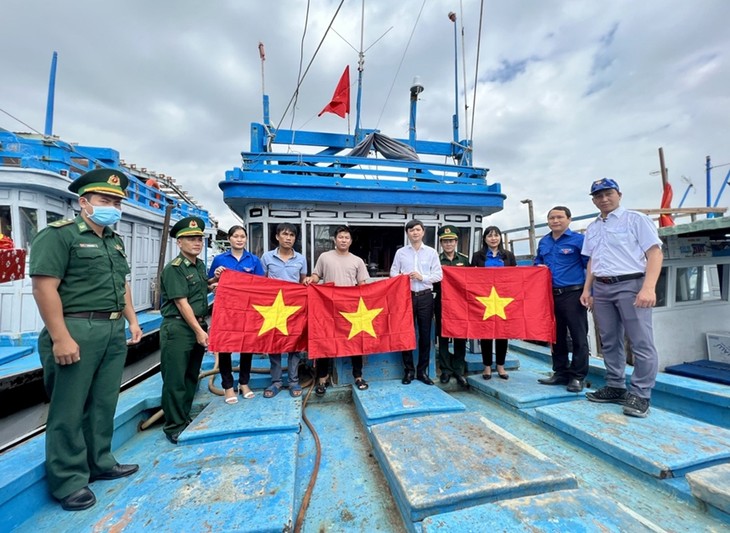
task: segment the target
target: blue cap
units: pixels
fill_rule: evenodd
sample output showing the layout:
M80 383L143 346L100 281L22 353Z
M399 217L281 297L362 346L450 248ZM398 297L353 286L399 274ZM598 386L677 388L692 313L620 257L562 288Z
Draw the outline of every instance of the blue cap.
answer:
M601 191L611 189L615 189L618 193L620 190L618 184L615 180L608 178L603 178L593 182L591 186L590 195L594 195L596 193Z

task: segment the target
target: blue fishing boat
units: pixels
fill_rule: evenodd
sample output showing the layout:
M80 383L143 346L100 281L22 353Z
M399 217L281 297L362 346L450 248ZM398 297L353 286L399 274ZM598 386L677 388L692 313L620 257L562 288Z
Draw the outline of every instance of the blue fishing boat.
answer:
M418 382L403 386L400 354L369 354L364 367L371 387L365 391L352 387L348 357L335 361L333 385L323 399L311 396L311 386L300 399L284 394L266 400L260 392L271 383L266 356L256 356L251 384L257 397L227 405L211 386L198 388L190 423L175 447L154 424L160 403L161 381L156 375L120 395L114 444L118 460L142 466L134 477L91 483L98 501L91 509L74 513L63 512L46 490L42 435L0 456L0 520L9 531L346 531L425 532L538 531L723 531L730 521L730 396L728 386L662 373L658 378L649 419L625 418L619 405L597 405L559 387L540 387L536 381L551 371L549 348L513 340L508 360L510 380L482 380L480 354L469 349L468 391L453 382L431 386ZM460 139L456 118L453 140L441 142L418 140L416 113L421 84L410 86L410 137L397 140L357 126L354 135L277 129L270 121L268 98L264 97L264 120L251 126L251 148L243 153L241 166L228 172L220 185L226 203L240 215L249 233L249 249L259 255L273 248L275 226L284 220L299 227L298 248L312 265L331 242L331 229L346 222L356 238L351 251L367 260L373 278L386 276L396 249L405 243L404 224L415 217L426 223L426 244L436 245L436 229L446 224L458 227L460 251L470 255L481 246L483 217L500 210L504 197L499 184L487 181L487 169L472 165L470 140ZM605 368L601 359L593 356L588 380L591 389L605 385ZM209 354L204 361L204 379L215 380L215 358ZM276 145L314 147L309 154L276 149ZM727 270L721 292L727 301ZM435 156L450 163L423 160Z
M123 238L130 257L132 297L144 333L148 335L158 331L161 319L158 313L154 313L155 285L160 262L174 257L177 253L174 240L169 238L169 223L192 214L205 219L210 242L215 235L215 222L205 209L187 195L172 178L123 161L117 151L111 148L80 145L68 142L52 134L53 93L56 57L54 53L45 133L19 133L0 128L0 234L11 240L14 247L25 252L25 262L29 262L32 240L37 232L52 222L76 217L79 210L76 195L68 191L68 185L83 173L96 168L112 168L126 173L130 178L129 195L124 204L123 217L115 229ZM0 285L0 391L11 389L40 378L40 360L35 349L42 322L33 298L30 278L26 275Z

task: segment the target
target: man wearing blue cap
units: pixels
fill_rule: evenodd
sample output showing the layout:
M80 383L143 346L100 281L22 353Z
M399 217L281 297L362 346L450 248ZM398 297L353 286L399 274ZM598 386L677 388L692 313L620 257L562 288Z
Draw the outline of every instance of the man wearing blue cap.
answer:
M648 415L650 399L658 368L658 355L653 340L652 309L656 303L655 287L661 271L663 256L657 230L649 217L620 207L621 194L617 182L612 179L605 178L593 182L590 193L600 212L599 217L588 226L582 251L589 258L581 303L593 311L599 330L606 369L606 386L586 394L588 400L601 403L617 403L623 405L623 414L643 418ZM634 357L634 371L627 392L625 377L626 356L624 349L624 333L629 337Z
M122 201L126 196L128 177L114 169L96 169L81 175L67 189L79 195L80 214L74 219L54 222L37 234L33 242L30 269L34 297L45 326L39 335L38 348L44 372L44 384L50 400L46 431L46 464L47 480L51 493L66 511L86 510L97 502L88 484L98 480L111 480L131 475L139 469L137 464L119 464L111 451L114 417L127 350L124 318L128 320L132 343L140 342L142 335L134 309L127 277L130 270L122 238L111 229L121 218Z

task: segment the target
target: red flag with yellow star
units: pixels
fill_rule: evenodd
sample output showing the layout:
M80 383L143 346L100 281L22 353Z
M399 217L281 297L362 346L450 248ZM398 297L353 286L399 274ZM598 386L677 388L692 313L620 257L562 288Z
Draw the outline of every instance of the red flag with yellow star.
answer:
M442 333L444 337L479 339L511 339L538 340L554 343L556 334L550 270L543 267L443 267L442 296Z
M410 284L407 276L399 276L353 287L344 287L327 284L310 286L308 309L308 355L310 359L325 357L336 357L408 350L415 348L416 343L410 292Z
M209 336L209 350L219 352L270 353L279 353L306 350L307 304L307 288L300 284L237 272L229 269L223 272L216 290L215 300Z

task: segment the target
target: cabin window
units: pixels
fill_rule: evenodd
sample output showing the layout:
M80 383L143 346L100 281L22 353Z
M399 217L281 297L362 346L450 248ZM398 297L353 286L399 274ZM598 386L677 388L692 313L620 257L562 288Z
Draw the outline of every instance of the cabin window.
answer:
M12 239L12 230L11 215L10 206L6 206L2 205L4 206L0 206L0 234L7 237Z
M46 223L47 225L52 223L63 219L65 217L61 214L56 213L49 211L46 214Z
M38 231L37 209L22 207L20 209L21 238L20 247L30 251L32 241Z
M659 278L658 278L655 290L656 298L656 307L665 307L667 304L666 295L667 297L667 270L669 270L665 267L661 269Z
M474 253L478 251L483 247L484 243L482 242L482 238L483 228L480 227L475 230L474 239L474 244L473 248L472 253Z
M681 267L677 268L676 277L676 302L707 301L719 300L722 298L717 265L699 265L688 267Z
M253 254L260 257L264 254L264 242L263 223L250 223L248 230L248 250Z

